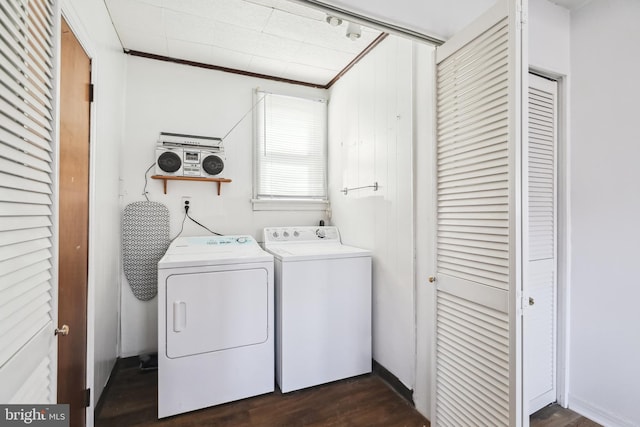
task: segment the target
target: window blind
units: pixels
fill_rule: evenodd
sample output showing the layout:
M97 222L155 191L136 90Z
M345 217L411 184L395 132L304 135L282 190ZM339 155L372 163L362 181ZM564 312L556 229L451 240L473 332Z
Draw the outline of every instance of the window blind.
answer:
M256 110L256 199L315 199L324 200L327 196L326 181L327 145L327 109L325 100L309 99L262 92L257 92L259 101Z
M55 369L51 364L50 356L52 341L52 202L53 187L52 183L54 58L54 16L52 0L7 0L0 3L0 385L0 403L50 403L55 395L51 388L51 378Z

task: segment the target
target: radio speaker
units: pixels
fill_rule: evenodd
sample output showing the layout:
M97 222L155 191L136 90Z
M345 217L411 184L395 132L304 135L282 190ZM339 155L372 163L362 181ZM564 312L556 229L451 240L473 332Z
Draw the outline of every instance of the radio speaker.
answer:
M156 174L161 175L172 175L179 176L183 175L183 148L158 148L156 151Z
M219 174L223 171L224 167L224 163L222 159L218 156L213 154L209 154L202 161L202 167L204 172L209 175L214 176Z

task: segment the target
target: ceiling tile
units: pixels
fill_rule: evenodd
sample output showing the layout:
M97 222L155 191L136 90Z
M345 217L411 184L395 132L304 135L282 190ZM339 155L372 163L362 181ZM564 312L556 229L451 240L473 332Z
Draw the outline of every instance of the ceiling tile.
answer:
M151 53L164 56L168 56L167 41L165 37L160 37L144 34L140 30L135 28L121 27L118 32L119 35L124 48L137 51Z
M215 65L240 70L247 70L249 66L252 56L247 54L213 46L211 48L211 55L208 62Z
M304 76L304 81L320 85L324 85L331 81L336 74L335 70L329 70L321 68L299 64L288 64L282 75L285 78L296 80L301 80L300 76Z
M262 74L274 76L282 76L286 67L286 63L282 61L254 56L251 60L249 67L253 71Z
M264 29L265 33L292 39L306 38L310 28L317 26L322 23L316 20L304 17L300 17L284 11L274 10L269 19ZM325 23L329 30L333 28Z
M329 69L340 70L349 63L352 58L352 56L346 53L318 46L310 45L304 45L296 56L295 63L322 68Z
M164 26L167 38L179 40L188 41L205 44L210 44L213 39L214 31L216 23L210 19L183 13L176 12L171 10L165 10L165 21Z
M208 18L217 21L260 30L264 27L272 11L272 8L259 5L242 0L182 0L178 1L172 0L164 0L164 6L167 10L194 15L203 18Z
M201 63L209 63L211 56L212 45L196 43L173 39L167 39L167 44L168 56Z
M111 17L114 23L117 23L116 30L121 27L138 28L143 36L155 36L160 37L164 35L163 22L163 9L141 1L133 0L107 0Z

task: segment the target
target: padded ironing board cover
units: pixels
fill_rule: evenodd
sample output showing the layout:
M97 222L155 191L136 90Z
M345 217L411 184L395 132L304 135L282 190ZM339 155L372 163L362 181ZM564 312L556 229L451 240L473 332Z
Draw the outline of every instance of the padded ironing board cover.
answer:
M170 243L169 234L169 212L166 206L160 203L148 201L142 201L129 204L125 207L123 215L123 270L135 297L143 301L147 301L153 298L157 293L157 282L158 262L165 253Z

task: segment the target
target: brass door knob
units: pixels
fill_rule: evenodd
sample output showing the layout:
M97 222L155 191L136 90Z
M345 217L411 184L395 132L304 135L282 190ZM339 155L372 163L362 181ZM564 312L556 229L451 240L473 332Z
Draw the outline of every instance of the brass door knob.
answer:
M59 336L57 335L61 335L65 336L69 334L69 326L65 324L60 328L56 328L54 332L54 335Z
M431 284L432 283L436 282L436 277L434 276L429 276L428 280Z

